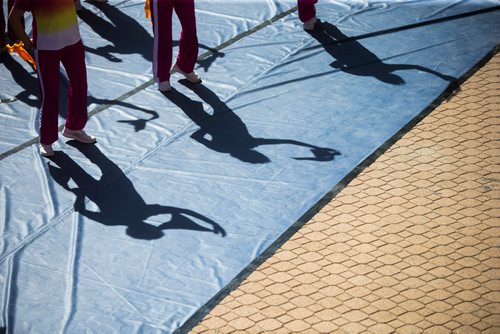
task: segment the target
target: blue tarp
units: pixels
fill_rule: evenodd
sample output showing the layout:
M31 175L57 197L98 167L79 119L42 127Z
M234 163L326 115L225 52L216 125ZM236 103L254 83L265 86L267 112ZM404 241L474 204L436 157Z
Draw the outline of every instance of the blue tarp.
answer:
M15 56L2 56L0 66L0 176L0 227L2 235L0 262L1 304L0 326L10 333L165 333L177 330L359 164L425 109L446 89L494 49L499 43L500 19L497 1L413 1L320 1L317 6L320 22L312 34L302 30L293 1L196 1L201 60L197 71L203 76L203 84L193 85L173 76L174 92L161 94L151 82L151 23L144 18L143 2L134 0L103 4L83 3L85 10L79 14L80 28L86 48L90 118L87 130L98 137L97 145L82 145L61 139L55 146L56 156L50 159L39 157L36 144L39 107L36 78L30 67ZM179 27L176 21L174 35L178 37ZM61 125L65 113L61 107Z

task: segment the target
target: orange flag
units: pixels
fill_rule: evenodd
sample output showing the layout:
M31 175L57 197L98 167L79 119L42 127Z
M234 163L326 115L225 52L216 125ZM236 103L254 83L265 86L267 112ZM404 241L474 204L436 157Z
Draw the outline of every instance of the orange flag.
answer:
M144 10L145 10L145 14L146 18L150 18L151 16L150 4L150 0L146 0Z
M24 47L24 45L21 41L17 43L12 44L14 45L7 44L6 47L9 53L15 52L18 53L21 58L31 64L36 71L36 63L32 56L28 53Z

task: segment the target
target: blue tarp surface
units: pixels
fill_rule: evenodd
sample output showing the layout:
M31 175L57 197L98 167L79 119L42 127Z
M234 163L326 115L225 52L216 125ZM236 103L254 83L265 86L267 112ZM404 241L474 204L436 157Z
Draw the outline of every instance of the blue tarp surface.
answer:
M201 58L197 70L203 76L203 84L193 85L173 76L174 91L162 95L151 82L152 25L144 16L142 0L111 1L106 4L86 2L78 17L86 52L91 117L86 129L99 138L96 145L82 145L61 139L55 144L56 156L50 159L39 157L36 143L39 107L36 76L29 66L13 54L0 56L0 234L0 327L11 333L169 333L180 329L194 314L252 262L351 171L425 109L451 84L461 77L496 47L500 38L500 11L495 9L499 0L351 1L320 0L317 6L320 22L313 33L303 32L293 1L263 0L197 0L196 5ZM61 125L65 115L65 96L61 94ZM61 87L68 87L61 69ZM175 21L174 37L179 35L179 24Z

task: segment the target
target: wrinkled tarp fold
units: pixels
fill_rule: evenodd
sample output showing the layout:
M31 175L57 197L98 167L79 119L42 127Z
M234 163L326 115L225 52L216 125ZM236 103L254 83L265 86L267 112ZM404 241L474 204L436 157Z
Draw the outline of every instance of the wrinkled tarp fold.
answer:
M359 164L420 113L498 45L500 28L498 1L320 1L317 6L320 22L313 33L303 31L292 1L196 1L200 52L212 52L197 65L204 82L196 86L172 76L173 92L161 94L151 82L152 35L150 22L144 18L143 2L133 0L101 4L83 3L85 9L79 13L81 35L85 43L89 90L89 111L93 112L86 129L98 138L97 145L84 145L60 139L55 146L56 156L50 159L39 157L36 145L22 145L37 138L38 114L37 80L29 65L16 57L3 54L0 65L0 154L0 226L2 237L0 246L1 324L10 333L163 333L177 330ZM61 125L65 115L65 97L61 96ZM179 35L179 25L175 21L174 38ZM291 12L272 22L273 18L286 11ZM219 50L215 49L230 39L231 43Z

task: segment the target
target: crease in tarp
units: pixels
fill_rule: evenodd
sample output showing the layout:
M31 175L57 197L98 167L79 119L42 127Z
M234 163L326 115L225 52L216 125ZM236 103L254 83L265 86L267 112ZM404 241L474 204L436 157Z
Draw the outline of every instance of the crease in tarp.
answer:
M93 269L92 266L81 260L79 253L82 247L81 244L81 236L80 226L83 222L80 215L73 214L73 220L71 237L67 248L55 241L54 241L60 248L70 255L68 260L66 272L66 287L64 300L66 304L64 316L63 315L64 333L70 321L76 311L75 307L77 295L76 288L76 284L79 280L77 276L77 267L81 265L94 275L98 283L107 288L135 313L150 323L154 323L129 300L128 300L124 294L120 293L121 289L114 286Z
M68 251L65 253L69 254L69 258L66 271L66 286L64 302L65 302L65 311L64 313L61 327L63 333L68 331L68 327L76 311L75 307L77 303L77 293L76 288L78 280L78 268L80 261L79 254L79 250L81 246L81 234L80 227L81 221L80 216L73 215L74 219L73 220L71 237L69 240Z
M112 196L117 184L126 182L139 201L192 209L215 220L227 230L227 238L185 230L171 230L162 239L143 241L126 237L123 225L107 226L73 211L75 196L49 177L33 184L28 177L18 177L3 194L12 189L12 196L4 200L16 210L21 201L39 203L32 215L42 217L35 223L25 222L28 228L19 235L35 233L36 238L25 238L21 247L0 262L1 275L13 277L2 288L3 316L0 326L19 331L45 325L44 331L82 331L84 325L119 332L136 332L175 331L191 320L197 309L205 305L258 257L298 219L350 171L430 103L447 85L434 75L418 76L418 70L405 73L413 85L397 87L344 72L336 72L331 81L316 80L313 85L291 82L285 87L277 86L262 98L241 93L253 86L276 84L290 79L305 66L312 72L319 72L334 59L326 53L315 53L300 64L291 62L287 67L277 66L265 73L246 73L243 83L227 94L222 86L214 87L208 79L203 85L218 97L226 115L234 113L251 138L284 138L338 149L343 154L330 164L294 160L296 145L270 145L260 149L270 158L266 164L252 165L192 141L191 135L199 126L193 122L178 122L172 134L152 143L145 141L147 131L139 131L114 122L124 118L114 112L102 113L93 118L102 133L121 125L123 138L109 138L102 142L113 142L116 147L103 147L101 153L119 169L102 187ZM472 41L469 53L461 52L449 75L459 76L499 42L497 38L468 21L466 27L483 33L481 41ZM21 151L1 162L2 178L35 172L47 174L47 168L34 150ZM231 67L230 56L244 58L245 46L253 41L241 39L217 63L225 60L218 81L229 82L232 75L243 74L242 69ZM450 70L440 58L427 60L434 50L423 46L421 51L401 56L407 60L415 57L416 64L424 56L426 68ZM81 166L85 173L95 176L100 165L67 146L67 156ZM292 18L279 22L270 30L259 31L258 35L277 38L301 27L294 15L295 25L288 25ZM42 191L44 182L49 184L57 223L38 213L46 206ZM180 112L160 98L161 104L157 126L168 124L168 117ZM310 122L305 131L296 126L288 127L283 117ZM264 67L283 61L297 45L278 51L278 57ZM338 97L361 89L364 93L354 96L350 105ZM158 92L142 90L129 100L149 98ZM189 88L179 85L177 92L199 101ZM325 17L336 17L329 10L326 1L318 10ZM378 52L386 46L373 43L367 48L385 60ZM44 299L47 307L34 307L33 296ZM492 23L493 13L482 16L498 32L498 23ZM442 49L453 53L458 43L449 43ZM280 43L259 46L261 54ZM85 205L94 210L100 206L86 198ZM183 172L182 167L189 157L189 166L194 172ZM245 134L228 127L229 134L237 137ZM141 154L135 157L130 147L142 147ZM203 112L212 111L210 103L204 103ZM300 93L309 95L311 100L300 100ZM34 290L42 281L47 290ZM221 183L218 174L223 172L228 176ZM150 223L161 224L163 220L150 218ZM47 230L32 228L48 223ZM6 167L17 166L18 175ZM131 155L122 158L115 150ZM21 200L29 190L35 194ZM125 112L133 106L119 106ZM250 65L247 71L256 71ZM339 85L346 89L338 92ZM364 116L363 109L371 113Z
M285 86L291 83L299 82L311 79L315 79L324 76L330 75L339 72L344 72L348 70L365 67L377 63L383 64L386 61L406 56L426 50L452 43L457 41L459 39L454 39L452 40L446 41L436 44L412 50L402 53L370 61L372 62L360 63L355 65L349 64L348 66L334 69L306 76L299 77L278 83L266 86L262 86L241 92L240 94L250 94L259 92L281 86ZM399 65L395 64L385 64L389 68L394 67L392 68L399 70L419 70L431 73L435 71L419 65L403 64ZM324 46L320 45L296 50L296 53L304 51L319 49L312 54L315 55L324 53ZM276 64L275 68L282 67L309 57L309 55L304 55L302 58L292 59L288 62L284 62L280 64ZM267 73L273 69L270 70L263 73L259 79L268 77ZM455 79L449 76L448 81Z

